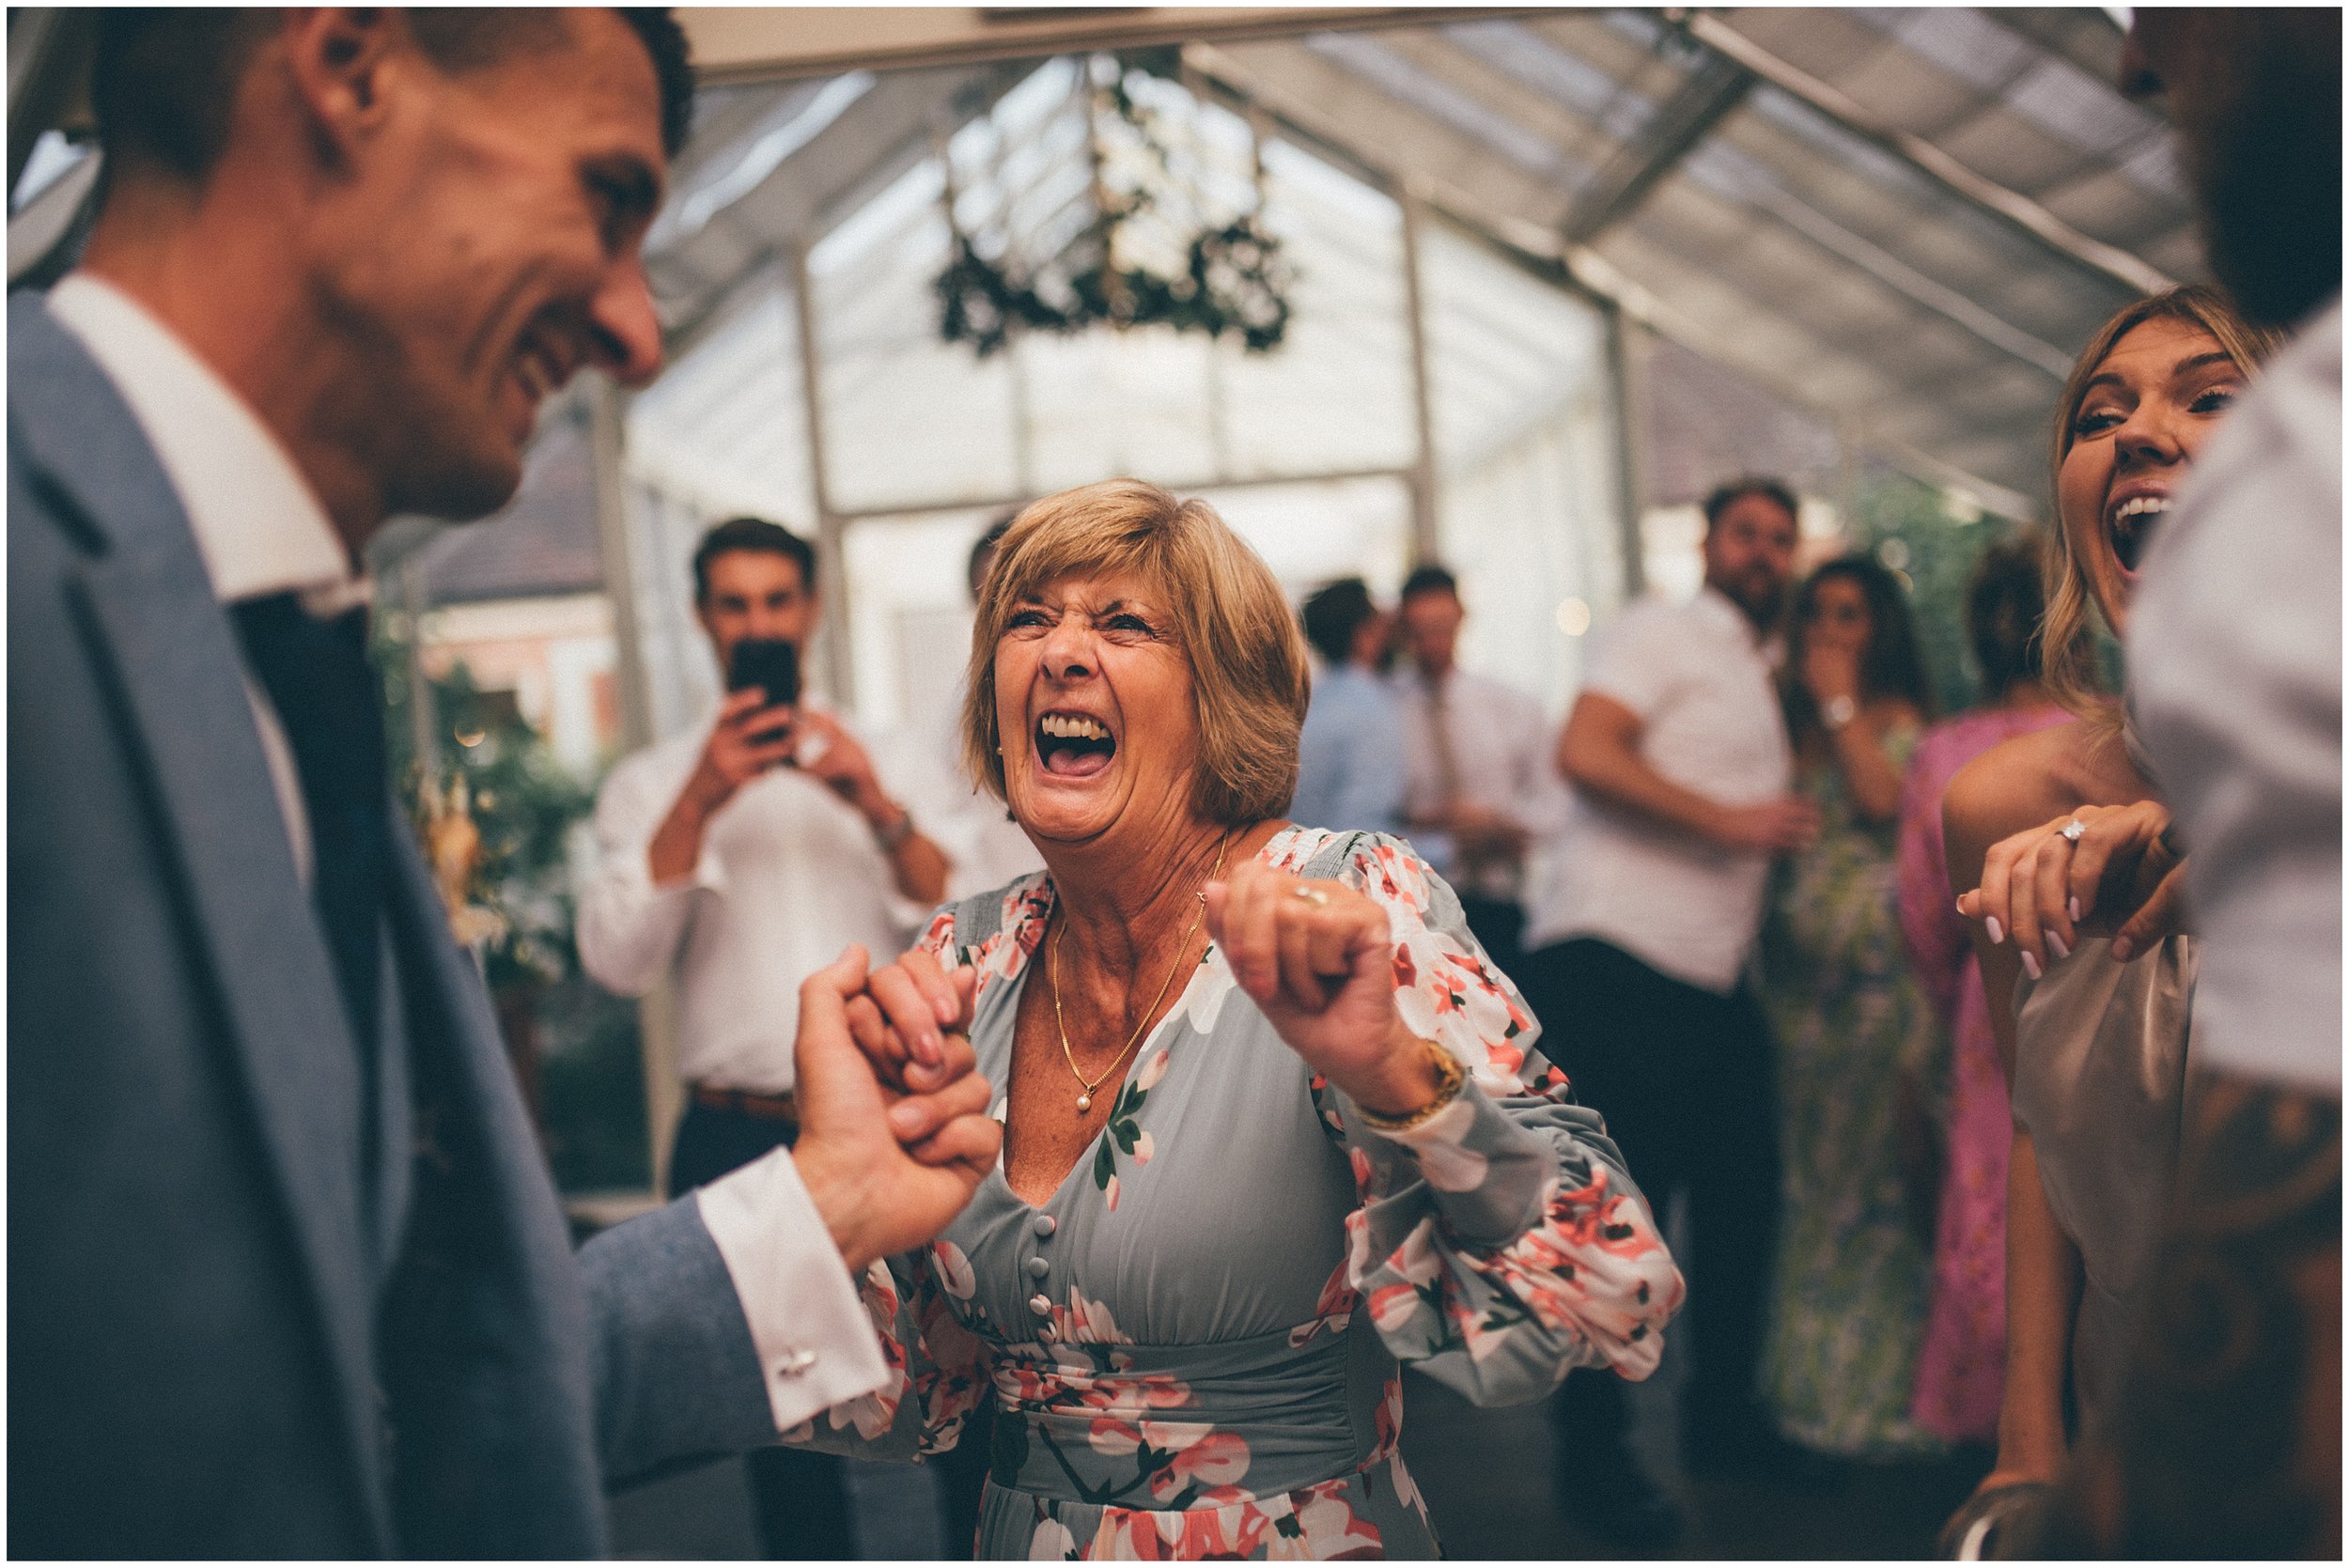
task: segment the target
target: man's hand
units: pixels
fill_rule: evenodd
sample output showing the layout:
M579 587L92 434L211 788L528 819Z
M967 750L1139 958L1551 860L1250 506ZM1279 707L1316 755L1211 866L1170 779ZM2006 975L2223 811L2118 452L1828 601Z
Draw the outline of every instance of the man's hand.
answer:
M2027 972L2039 977L2050 959L2067 956L2081 934L2112 934L2111 955L2122 962L2134 958L2183 927L2185 859L2165 839L2170 814L2159 801L2145 800L2123 806L2087 806L2000 841L1986 853L1979 887L1959 897L1958 913L1983 924L1993 946L2011 939ZM2076 842L2065 836L2064 829L2076 819L2083 828Z
M857 809L877 828L896 817L900 810L882 791L867 752L846 728L829 715L809 708L797 715L800 732L819 737L823 745L820 753L799 763L801 770L830 787Z
M1735 850L1777 855L1807 850L1817 839L1821 830L1821 816L1816 807L1800 796L1786 796L1747 806L1719 808L1708 833L1721 846Z
M1445 825L1453 834L1457 850L1465 859L1475 862L1514 862L1523 856L1529 840L1526 830L1508 814L1464 800L1455 802L1446 815Z
M966 1039L941 1037L940 1067L951 1080L928 1094L901 1096L883 1087L853 1038L848 1015L850 1001L865 991L867 961L863 948L851 945L840 960L802 983L796 1056L801 1134L793 1155L801 1175L851 1272L860 1273L876 1258L921 1246L958 1216L999 1157L1003 1128L986 1115L991 1088L978 1074Z
M789 761L796 741L795 712L790 706L766 705L763 690L751 688L730 694L720 707L718 718L691 775L649 844L647 854L651 877L657 886L690 876L700 856L703 833L710 818L753 777Z
M789 706L768 706L762 690L752 688L729 694L719 710L719 717L685 788L706 815L712 814L750 779L790 760L803 717Z
M1859 694L1859 659L1858 650L1815 643L1806 649L1799 667L1799 675L1806 691L1822 707L1840 697L1857 700Z

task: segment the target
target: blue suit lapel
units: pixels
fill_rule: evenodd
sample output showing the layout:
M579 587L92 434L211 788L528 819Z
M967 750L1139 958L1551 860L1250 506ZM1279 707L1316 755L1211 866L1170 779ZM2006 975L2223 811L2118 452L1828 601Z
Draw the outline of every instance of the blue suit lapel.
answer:
M34 298L22 295L9 303L10 373L41 393L10 404L29 461L100 545L76 588L81 621L112 682L121 722L147 761L158 836L177 868L203 961L209 964L261 1140L312 1284L366 1508L379 1541L391 1545L371 1357L372 1282L366 1260L360 1191L357 1059L334 989L329 959L298 878L230 634L176 495L130 411L102 372Z

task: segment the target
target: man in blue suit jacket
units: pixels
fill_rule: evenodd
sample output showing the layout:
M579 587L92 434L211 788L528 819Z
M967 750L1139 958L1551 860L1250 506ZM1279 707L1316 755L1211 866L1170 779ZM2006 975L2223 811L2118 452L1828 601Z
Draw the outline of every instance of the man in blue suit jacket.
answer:
M109 186L81 269L50 296L11 299L8 327L9 1547L20 1557L586 1557L603 1550L602 1486L680 1459L750 1447L888 1378L852 1274L943 1226L993 1161L999 1138L962 1045L901 1009L890 1015L935 1064L922 1094L891 1102L848 1035L864 961L854 952L802 991L801 1145L573 1251L472 966L457 950L385 784L353 563L390 514L481 515L512 493L538 400L583 366L640 383L659 367L660 339L638 256L691 96L681 37L663 13L319 11L128 13L103 24L94 84Z

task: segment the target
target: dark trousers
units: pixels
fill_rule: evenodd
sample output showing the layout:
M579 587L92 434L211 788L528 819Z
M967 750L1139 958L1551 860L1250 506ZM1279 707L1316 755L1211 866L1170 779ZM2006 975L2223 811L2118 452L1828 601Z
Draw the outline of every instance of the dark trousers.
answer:
M840 1457L782 1447L755 1450L746 1456L749 1483L763 1556L770 1560L841 1560L859 1556ZM672 1198L707 1184L797 1139L797 1124L690 1101L677 1131L668 1181Z
M1513 980L1517 980L1524 959L1521 944L1527 916L1523 906L1517 902L1462 893L1459 896L1466 924L1495 967Z
M1670 978L1610 944L1578 938L1528 955L1519 982L1544 1028L1542 1048L1569 1078L1577 1101L1598 1110L1661 1226L1675 1190L1686 1194L1690 1248L1680 1263L1690 1287L1682 1318L1694 1362L1682 1406L1682 1442L1693 1462L1728 1454L1766 1429L1754 1392L1779 1213L1780 1172L1772 1040L1758 1004L1746 986L1727 997ZM1551 1408L1566 1452L1621 1452L1626 1417L1622 1380L1602 1369L1572 1373Z

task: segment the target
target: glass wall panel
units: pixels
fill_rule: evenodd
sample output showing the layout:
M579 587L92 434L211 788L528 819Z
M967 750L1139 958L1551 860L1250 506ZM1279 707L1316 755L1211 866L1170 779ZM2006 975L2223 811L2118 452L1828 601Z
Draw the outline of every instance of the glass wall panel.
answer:
M1442 556L1459 579L1468 614L1459 653L1463 664L1535 695L1552 714L1562 714L1579 682L1581 636L1617 606L1623 584L1613 383L1608 365L1606 318L1599 310L1448 225L1430 222L1421 229L1422 288L1426 317Z
M933 281L949 259L950 241L942 208L943 170L939 161L926 159L814 247L809 258L829 482L835 509L855 512L1010 495L1019 488L1011 366L1003 355L979 360L968 347L941 342Z

